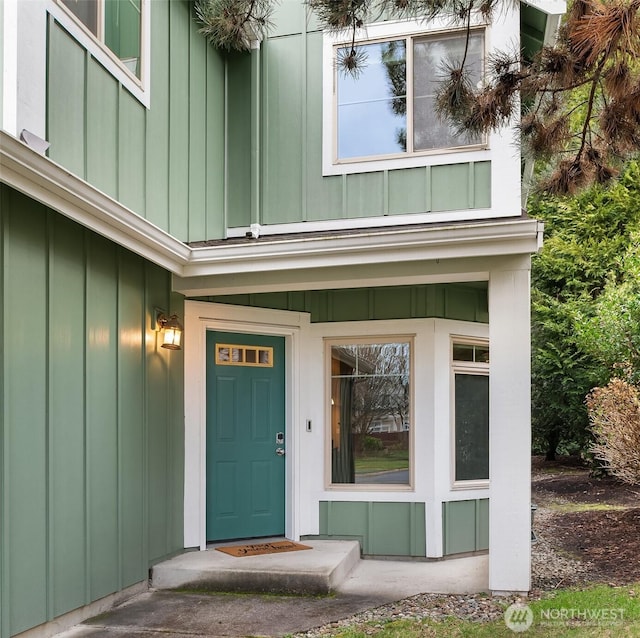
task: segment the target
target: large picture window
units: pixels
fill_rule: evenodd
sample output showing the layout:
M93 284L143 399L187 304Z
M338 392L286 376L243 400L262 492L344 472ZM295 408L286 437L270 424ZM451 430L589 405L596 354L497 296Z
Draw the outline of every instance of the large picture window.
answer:
M330 398L331 484L355 484L377 486L410 485L412 412L411 389L411 342L407 340L378 341L357 343L351 342L329 344L330 366Z
M410 35L358 45L367 58L360 72L355 75L345 73L335 64L335 91L336 109L334 162L339 163L376 158L422 154L438 150L463 148L483 144L483 139L477 136L458 133L435 112L435 96L444 65L463 60L467 37L463 32L429 35ZM473 83L481 82L484 63L484 30L472 30L468 46L466 65ZM348 49L338 44L334 50L335 59L339 59Z
M454 432L454 483L475 481L485 485L489 478L489 349L487 343L474 343L454 342L452 350L454 387L453 388Z

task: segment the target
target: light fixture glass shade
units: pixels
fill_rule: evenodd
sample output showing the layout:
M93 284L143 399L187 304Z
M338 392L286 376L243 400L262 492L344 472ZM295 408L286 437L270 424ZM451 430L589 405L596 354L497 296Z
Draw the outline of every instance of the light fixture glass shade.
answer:
M167 319L162 315L158 317L158 323L160 326L162 333L162 342L161 347L166 349L175 350L181 350L181 340L183 328L178 319L177 315L173 314Z

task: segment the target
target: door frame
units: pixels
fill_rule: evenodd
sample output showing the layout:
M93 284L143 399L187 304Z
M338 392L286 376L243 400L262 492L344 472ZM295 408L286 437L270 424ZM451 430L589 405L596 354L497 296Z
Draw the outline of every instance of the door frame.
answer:
M206 336L207 330L280 336L285 338L285 439L287 453L285 467L285 536L292 540L299 540L300 496L297 478L299 472L298 433L293 424L301 424L301 349L304 336L310 323L310 314L205 302L185 301L184 360L185 442L184 497L184 547L206 549Z

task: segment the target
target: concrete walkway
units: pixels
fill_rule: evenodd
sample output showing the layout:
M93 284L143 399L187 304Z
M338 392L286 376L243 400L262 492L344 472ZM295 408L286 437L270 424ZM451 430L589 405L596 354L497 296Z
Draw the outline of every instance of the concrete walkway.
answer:
M486 590L488 581L488 555L433 562L377 560L359 560L331 595L287 595L153 590L139 595L108 613L89 620L58 636L58 638L112 638L128 636L136 638L215 638L234 636L278 636L305 631L402 598L425 592L450 593L472 593ZM310 552L304 551L278 555L279 561L287 557L292 562L301 561L301 555L306 554L308 564ZM218 560L219 551L210 556L209 551L193 553L205 563ZM174 567L196 559L186 553L173 563ZM234 560L239 561L265 557L248 557ZM321 554L320 548L315 547L316 554Z

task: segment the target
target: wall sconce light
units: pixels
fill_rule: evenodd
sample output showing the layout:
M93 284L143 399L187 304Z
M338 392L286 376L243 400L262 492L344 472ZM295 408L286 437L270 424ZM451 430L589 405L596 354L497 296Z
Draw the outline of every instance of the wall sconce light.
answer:
M173 314L168 317L161 311L157 311L156 318L156 329L161 332L162 340L161 347L170 350L181 350L181 340L183 327L179 320L177 315Z

